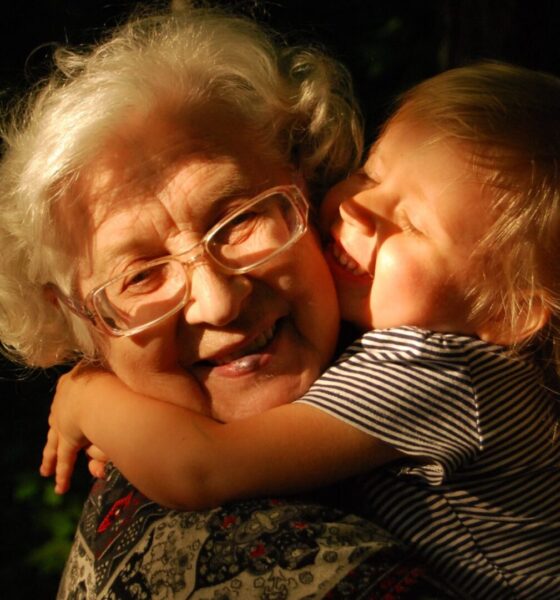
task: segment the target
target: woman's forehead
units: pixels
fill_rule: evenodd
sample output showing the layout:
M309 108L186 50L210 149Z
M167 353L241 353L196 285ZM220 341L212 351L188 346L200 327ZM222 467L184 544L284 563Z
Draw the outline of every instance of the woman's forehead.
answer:
M97 278L98 264L112 260L125 248L155 247L171 236L190 231L202 233L211 226L228 198L249 196L286 180L286 173L291 172L270 149L262 147L247 128L233 126L231 120L219 115L211 119L199 115L199 120L174 120L155 115L152 119L142 120L132 117L107 139L93 160L84 168L73 190L74 197L81 198L82 209L89 217L80 219L88 225L88 230L78 232L84 246L83 254Z
M95 176L91 172L87 208L89 215L89 231L82 233L86 247L83 256L85 264L81 272L95 275L96 283L112 275L116 266L136 257L154 258L161 255L178 253L202 237L225 213L230 203L249 198L270 186L285 183L287 170L279 168L275 163L265 164L253 157L193 151L171 165L164 166L165 176L160 172L153 178L139 172L139 177L132 178L112 169L99 170Z
M87 254L93 271L99 273L107 272L107 266L129 254L158 254L167 249L167 241L181 234L193 236L210 225L218 212L225 198L233 193L238 193L250 183L243 175L234 161L218 160L192 156L189 160L177 165L164 181L147 181L122 184L103 174L92 188L87 206L89 229L85 234L84 240L89 246Z
M230 186L240 186L239 179L245 179L244 185L258 185L258 180L269 176L268 172L278 166L278 157L268 148L263 148L247 128L233 127L232 120L212 114L213 120L206 115L199 115L200 119L193 124L194 115L188 120L155 115L146 122L132 119L110 136L95 157L84 170L91 198L98 204L105 202L109 206L145 196L153 198L177 179L177 173L183 170L187 173L181 177L181 184L186 187L190 177L199 189L215 186L224 187L230 179ZM203 175L199 177L197 171L202 171Z

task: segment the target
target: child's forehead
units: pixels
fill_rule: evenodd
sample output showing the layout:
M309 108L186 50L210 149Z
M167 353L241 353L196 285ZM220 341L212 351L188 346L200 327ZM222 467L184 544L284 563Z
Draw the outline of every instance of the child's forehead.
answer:
M399 120L390 123L369 149L364 168L366 174L380 183L384 183L391 192L404 198L403 203L416 209L421 205L442 215L453 212L455 216L466 209L465 216L476 215L481 202L487 202L483 197L485 176L479 170L474 168L473 151L469 143L444 133L432 124L420 121ZM450 210L458 203L463 208ZM477 209L470 212L465 207L476 207Z
M365 157L365 163L372 167L376 165L382 167L388 162L396 160L400 158L409 151L416 152L440 144L444 144L452 150L459 149L462 145L460 141L445 133L432 124L421 120L393 119L387 124L378 137L370 146Z
M382 154L380 154L379 145L379 138L370 146L365 156L364 162L364 166L370 169L375 170L379 162L382 161Z
M463 162L471 170L479 170L483 163L486 168L494 170L495 166L490 158L495 155L496 149L487 145L479 144L460 136L437 123L432 122L428 119L414 118L397 118L389 121L378 137L370 146L365 157L365 163L383 166L386 162L398 160L409 153L420 159L432 151L448 153Z

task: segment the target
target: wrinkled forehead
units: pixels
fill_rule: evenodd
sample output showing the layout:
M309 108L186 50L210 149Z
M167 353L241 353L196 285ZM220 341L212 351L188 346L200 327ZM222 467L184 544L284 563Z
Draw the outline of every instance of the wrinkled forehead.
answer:
M90 208L94 205L97 212L122 205L134 203L141 197L157 195L168 183L183 162L239 164L242 160L243 149L240 144L227 143L228 136L225 124L213 123L193 125L188 121L157 118L141 119L139 123L131 119L109 137L97 154L82 171L78 181L82 197L87 200Z
M132 239L141 237L142 227L147 221L154 222L149 210L154 209L159 213L169 212L177 227L184 229L204 227L211 219L208 215L223 198L239 194L257 193L263 188L277 183L278 173L287 169L282 162L240 127L234 127L231 119L216 118L210 122L196 124L158 119L136 123L132 120L109 137L101 149L73 181L66 199L62 219L65 223L72 250L93 268L101 252L114 241L110 237L123 236ZM176 211L178 202L181 206L180 213ZM101 237L103 242L102 248L98 242Z
M90 243L98 227L111 213L128 210L135 206L141 206L142 199L156 195L165 185L180 157L196 151L202 155L209 154L199 145L195 151L195 141L184 132L183 137L164 129L163 123L147 125L144 136L135 128L114 132L99 149L94 156L82 165L77 174L61 183L62 192L54 206L54 218L60 229L62 240L73 254L86 255L91 253Z

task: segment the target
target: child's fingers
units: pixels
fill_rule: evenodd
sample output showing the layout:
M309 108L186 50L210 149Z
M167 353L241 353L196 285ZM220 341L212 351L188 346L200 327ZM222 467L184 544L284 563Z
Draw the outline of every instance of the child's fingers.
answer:
M45 477L52 476L55 472L57 458L58 436L57 432L54 429L50 428L47 434L47 440L44 447L42 455L42 461L39 470L41 475Z
M109 461L109 460L106 454L96 446L92 444L87 447L85 451L88 457L93 460L105 463Z
M105 466L109 459L108 459L107 455L96 446L91 444L86 450L86 454L88 455L88 468L90 472L95 478L105 479Z
M91 475L97 478L104 479L105 477L105 466L109 459L104 452L94 445L91 445L86 448L86 453L88 457L88 468Z
M63 494L67 492L70 486L70 482L77 456L78 450L74 445L69 443L61 437L59 437L55 476L55 492L58 494Z
M90 459L88 463L88 467L89 471L93 477L101 479L105 479L105 468L106 462Z

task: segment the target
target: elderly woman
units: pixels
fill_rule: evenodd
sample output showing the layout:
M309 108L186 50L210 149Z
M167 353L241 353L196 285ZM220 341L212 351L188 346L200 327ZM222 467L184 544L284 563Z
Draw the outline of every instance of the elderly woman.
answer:
M311 207L324 188L348 171L360 154L360 123L344 71L320 53L277 46L253 23L214 11L189 9L180 14L151 16L132 21L88 53L59 52L58 70L2 132L6 150L0 170L0 332L9 356L28 365L44 367L78 359L113 371L127 386L161 400L192 398L185 406L226 422L301 396L332 357L339 328L335 292L315 233L308 223ZM260 500L197 513L173 512L150 501L131 486L116 469L108 467L107 479L96 483L88 499L60 589L59 598L203 598L221 594L243 598L355 597L356 590L414 586L420 571L401 562L397 543L371 525L339 510L303 501ZM257 213L270 223L266 235L248 225Z

